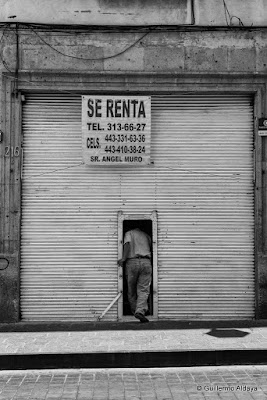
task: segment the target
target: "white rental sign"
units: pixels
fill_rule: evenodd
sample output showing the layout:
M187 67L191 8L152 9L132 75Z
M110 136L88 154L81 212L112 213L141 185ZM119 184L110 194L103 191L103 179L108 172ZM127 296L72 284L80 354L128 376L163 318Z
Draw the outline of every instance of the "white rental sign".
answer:
M143 165L150 163L151 114L151 98L146 96L103 96L82 96L82 135L83 159L86 164L95 165L112 165L116 164Z

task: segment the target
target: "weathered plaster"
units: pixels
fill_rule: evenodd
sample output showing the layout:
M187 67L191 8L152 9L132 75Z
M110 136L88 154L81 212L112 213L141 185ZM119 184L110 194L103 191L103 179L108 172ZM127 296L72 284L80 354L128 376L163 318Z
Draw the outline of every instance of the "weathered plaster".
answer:
M83 35L65 35L61 33L41 32L37 33L49 44L47 45L30 30L22 30L20 36L20 70L41 70L69 71L132 71L182 72L227 72L231 73L236 72L248 73L267 72L267 48L263 33L255 30L250 32L237 31L167 32L152 32L142 39L137 40L142 37L143 33L118 32L114 33L95 32ZM16 64L16 50L15 35L12 31L7 34L3 41L3 57L10 70L14 71Z
M0 22L25 22L55 24L105 25L160 25L164 24L168 25L187 24L192 24L191 5L191 0L150 0L143 1L139 0L118 0L114 1L106 0L90 0L89 2L84 0L48 0L44 1L40 0L0 0Z
M211 25L216 26L231 24L237 26L241 24L249 27L254 26L267 26L267 4L265 0L224 0L230 15L226 15L227 13L224 7L224 4L222 0L195 0L195 19L196 25L209 26Z

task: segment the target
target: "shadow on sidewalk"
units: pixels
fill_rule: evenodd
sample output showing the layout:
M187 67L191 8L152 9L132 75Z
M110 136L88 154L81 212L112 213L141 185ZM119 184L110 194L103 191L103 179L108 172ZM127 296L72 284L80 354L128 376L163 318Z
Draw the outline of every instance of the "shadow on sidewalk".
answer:
M205 334L219 338L231 338L240 337L244 337L250 334L249 332L245 332L237 329L215 329L217 328L213 329Z

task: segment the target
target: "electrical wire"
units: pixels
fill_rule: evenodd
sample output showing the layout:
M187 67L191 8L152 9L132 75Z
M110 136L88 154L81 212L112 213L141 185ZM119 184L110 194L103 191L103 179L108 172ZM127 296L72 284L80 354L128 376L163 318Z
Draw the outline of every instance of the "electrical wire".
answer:
M77 59L85 61L100 61L115 58L123 54L133 48L138 43L148 35L151 31L151 29L139 38L133 43L125 49L123 50L122 51L110 56L97 58L86 58L74 56L67 54L64 53L55 48L48 43L32 28L30 28L38 38L50 48L56 52L66 57Z
M155 29L155 26L143 27L115 27L113 28L109 26L105 27L106 26L88 26L86 27L77 25L72 27L72 30L69 26L65 26L65 28L56 28L52 26L46 27L41 26L32 24L27 24L21 23L20 26L24 27L25 30L30 31L32 27L36 31L54 33L61 33L70 35L74 36L81 35L89 35L97 33L105 33L109 34L114 33L120 33L124 32L131 33L145 33L149 29Z
M55 28L45 29L35 24L35 31L49 32L51 36L59 36L60 33L74 36L81 35L89 35L99 33L111 34L112 33L116 34L119 33L146 33L148 29L149 29L155 33L170 32L196 32L223 31L228 30L230 22L230 18L237 18L241 24L237 25L231 25L231 28L240 29L247 29L252 27L256 30L266 30L267 26L253 26L253 24L250 26L245 26L240 18L236 16L231 16L229 12L229 21L228 26L214 26L188 25L166 26L152 26L146 27L142 26L129 29L126 27L110 29L104 29L104 27L95 27L91 26L85 30L85 28L81 31L82 28L78 25L76 26L76 30L60 30ZM25 36L30 35L30 26L33 26L33 24L27 25L24 23L19 23L20 29L20 35ZM10 26L9 29L15 31L11 26L11 24L0 25L0 29L6 26Z
M233 25L232 23L233 19L237 19L239 22L239 26L244 26L243 22L242 22L241 18L238 17L234 15L232 17L229 11L226 3L225 0L221 0L223 1L225 16L227 26L231 26Z
M239 26L244 26L243 22L242 21L239 17L235 16L232 16L230 20L231 25L232 25L232 21L233 19L237 19L239 22Z
M221 0L223 1L224 8L225 18L227 26L231 25L231 16L227 6L225 0Z
M45 32L55 32L71 34L76 35L80 34L103 33L120 33L124 32L133 33L139 32L137 33L145 32L149 29L156 29L162 31L177 30L181 29L192 28L199 28L190 23L191 24L168 25L139 25L135 26L101 25L70 25L72 24L64 25L41 24L18 22L19 25L25 27L25 29L33 29ZM14 25L14 23L9 23L10 25ZM1 22L0 25L1 28Z

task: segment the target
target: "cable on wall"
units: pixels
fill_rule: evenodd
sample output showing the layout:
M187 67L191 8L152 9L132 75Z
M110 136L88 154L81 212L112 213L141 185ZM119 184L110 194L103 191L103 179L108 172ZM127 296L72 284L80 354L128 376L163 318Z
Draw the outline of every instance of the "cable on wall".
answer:
M115 58L123 54L131 49L135 46L151 32L152 30L150 29L133 43L125 49L113 55L105 57L95 58L86 58L74 56L67 54L64 53L55 48L48 43L32 28L30 28L37 37L45 44L50 48L56 52L66 57L82 60L87 61L100 61Z
M225 18L227 26L232 26L233 24L233 19L237 19L239 22L239 26L245 26L240 18L234 15L231 15L228 8L225 0L222 0L224 8Z
M222 0L223 2L225 17L226 23L228 27L230 24L231 19L231 15L230 14L227 6L225 0Z

